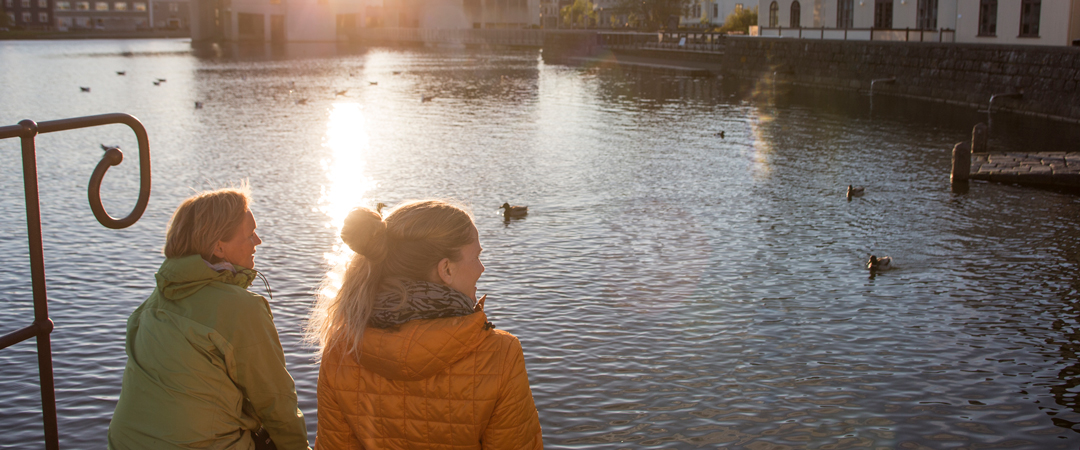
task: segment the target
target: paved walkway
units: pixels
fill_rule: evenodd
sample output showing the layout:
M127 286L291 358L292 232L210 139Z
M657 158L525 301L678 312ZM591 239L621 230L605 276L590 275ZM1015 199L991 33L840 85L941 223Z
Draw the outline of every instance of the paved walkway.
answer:
M1016 153L994 154L977 153L972 155L971 179L984 180L996 182L1059 187L1080 189L1080 152L1038 152L1036 153Z

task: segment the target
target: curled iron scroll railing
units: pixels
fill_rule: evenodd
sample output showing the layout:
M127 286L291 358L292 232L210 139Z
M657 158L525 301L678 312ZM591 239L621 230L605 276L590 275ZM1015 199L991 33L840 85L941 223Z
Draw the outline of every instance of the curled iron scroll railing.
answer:
M34 322L30 325L0 337L0 350L36 336L46 450L59 449L59 441L51 355L50 334L54 327L48 313L38 187L35 138L39 134L112 124L125 124L135 132L138 141L140 166L140 184L138 200L132 211L125 217L117 219L107 213L101 201L100 189L102 180L109 168L122 163L123 153L117 148L108 148L92 173L88 188L88 199L92 212L101 224L112 229L125 228L135 223L145 211L149 200L151 182L149 144L145 127L133 116L121 113L99 115L40 122L25 119L14 126L0 126L0 139L21 138L23 170L27 215L27 232L34 306Z

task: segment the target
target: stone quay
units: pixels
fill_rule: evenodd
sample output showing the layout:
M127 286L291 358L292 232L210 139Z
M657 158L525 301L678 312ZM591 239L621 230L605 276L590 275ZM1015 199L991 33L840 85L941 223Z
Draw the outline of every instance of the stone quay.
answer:
M988 129L985 124L977 124L973 129L971 142L959 142L954 147L951 180L954 185L964 185L970 179L1066 190L1080 192L1080 151L1036 152L986 153Z

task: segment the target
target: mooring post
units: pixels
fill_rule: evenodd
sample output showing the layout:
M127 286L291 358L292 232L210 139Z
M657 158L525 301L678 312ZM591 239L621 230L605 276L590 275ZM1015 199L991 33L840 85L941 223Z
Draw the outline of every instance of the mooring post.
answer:
M987 152L988 126L982 122L973 127L971 147L970 149L971 153L983 153Z
M952 160L951 183L955 184L960 183L965 183L969 180L971 165L971 148L967 142L960 142L955 145L952 154Z

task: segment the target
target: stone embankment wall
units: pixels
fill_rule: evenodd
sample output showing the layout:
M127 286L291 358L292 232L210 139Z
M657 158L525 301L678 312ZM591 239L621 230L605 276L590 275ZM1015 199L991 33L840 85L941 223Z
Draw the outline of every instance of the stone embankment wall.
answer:
M994 101L994 111L1005 110L1080 124L1080 48L939 43L841 41L747 37L728 37L722 64L725 76L767 83L786 83L823 88L869 91L873 79L896 78L894 83L877 83L874 88L875 94L891 95L970 106L985 109L992 95L1023 92L1022 98L999 98Z

